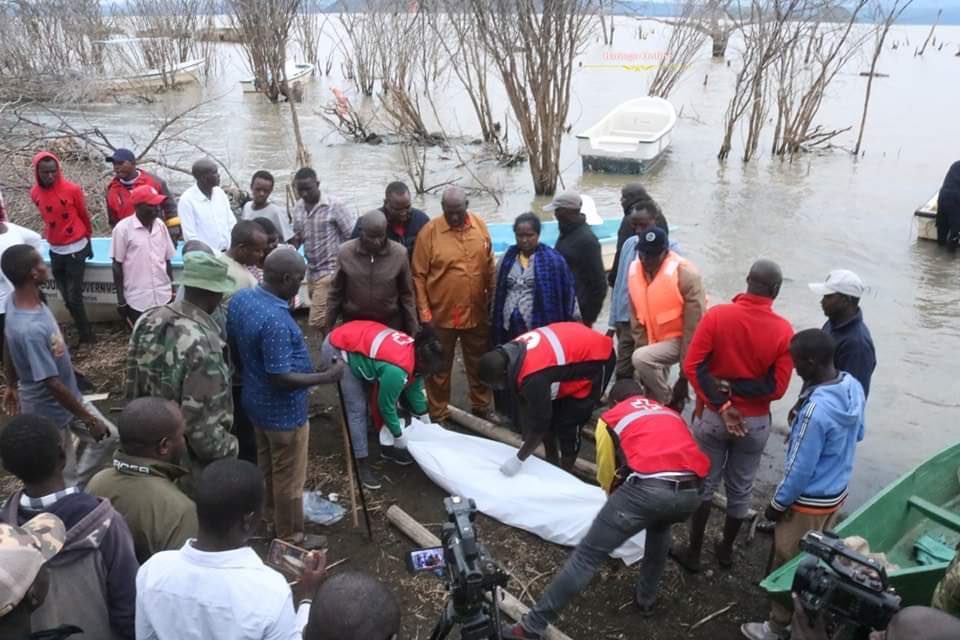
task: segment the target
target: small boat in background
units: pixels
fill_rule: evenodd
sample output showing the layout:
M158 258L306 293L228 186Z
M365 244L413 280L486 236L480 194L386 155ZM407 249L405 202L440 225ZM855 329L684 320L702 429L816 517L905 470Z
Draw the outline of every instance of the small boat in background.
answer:
M301 63L287 62L285 66L285 74L287 82L291 84L299 82L313 74L315 68L313 64L307 63ZM260 92L255 76L240 81L244 93L256 93Z
M205 61L201 59L194 59L177 64L168 68L154 69L149 69L130 75L100 79L96 81L97 89L109 93L117 93L129 91L155 90L166 89L187 84L199 83Z
M677 121L676 111L669 101L658 97L643 97L622 103L585 131L577 135L579 152L582 158L583 170L614 173L641 174L646 172L659 161L671 140L671 133Z
M916 548L931 538L939 541L952 552L960 538L960 444L955 444L934 455L883 489L833 530L840 539L858 535L867 541L870 554L882 553L896 568L888 570L890 583L902 599L902 606L920 605L929 606L935 586L944 575L948 562L919 563ZM794 573L804 553L769 575L761 584L771 597L789 606Z
M917 239L937 241L937 233L935 220L936 218L939 190L923 205L918 208L914 213L917 225Z

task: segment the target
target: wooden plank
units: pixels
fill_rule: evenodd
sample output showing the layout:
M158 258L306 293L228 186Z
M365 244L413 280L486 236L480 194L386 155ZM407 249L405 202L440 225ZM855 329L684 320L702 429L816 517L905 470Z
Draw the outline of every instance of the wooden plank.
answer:
M399 507L393 504L387 511L386 515L389 521L421 547L437 547L442 545L441 540ZM504 589L500 588L498 592L500 599L498 605L501 611L513 620L519 622L523 615L529 611L528 607ZM553 625L549 625L542 636L548 640L573 640Z
M450 418L459 425L476 433L519 449L523 442L519 435L507 429L493 425L493 424L459 408L449 405ZM573 473L596 485L597 469L595 464L582 459L578 457L574 464ZM533 454L544 459L544 452L542 444Z
M956 532L960 532L960 515L939 506L923 498L913 495L908 500L908 504L914 507L920 511L930 519Z

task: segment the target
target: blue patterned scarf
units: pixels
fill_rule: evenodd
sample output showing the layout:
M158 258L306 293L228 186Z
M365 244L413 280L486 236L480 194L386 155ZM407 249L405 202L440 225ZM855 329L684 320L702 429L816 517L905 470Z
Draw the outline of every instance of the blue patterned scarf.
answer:
M573 275L563 256L553 248L542 243L536 248L533 264L535 275L535 292L531 327L527 327L518 313L514 313L511 319L509 330L503 328L503 313L506 296L507 278L519 254L517 245L510 246L503 257L497 276L497 282L492 315L491 337L493 346L498 346L527 331L553 323L573 320L575 316L576 300L575 285Z

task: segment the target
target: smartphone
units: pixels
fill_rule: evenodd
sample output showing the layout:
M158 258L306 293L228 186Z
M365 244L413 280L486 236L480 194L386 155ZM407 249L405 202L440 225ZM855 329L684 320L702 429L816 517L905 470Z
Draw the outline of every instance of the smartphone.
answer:
M296 580L301 577L309 551L279 539L275 539L271 542L265 563L281 572L287 578Z
M412 573L416 573L429 571L434 572L442 571L445 566L444 550L442 546L431 548L415 549L408 554L407 560L408 570Z

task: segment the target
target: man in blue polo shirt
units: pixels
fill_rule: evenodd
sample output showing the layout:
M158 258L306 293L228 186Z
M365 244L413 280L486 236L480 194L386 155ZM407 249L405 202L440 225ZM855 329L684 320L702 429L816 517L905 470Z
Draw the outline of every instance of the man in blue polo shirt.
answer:
M228 308L227 331L232 350L241 361L243 385L241 402L254 426L257 448L258 464L264 474L266 490L265 518L274 524L276 537L297 544L303 544L304 530L302 497L306 474L309 437L308 388L316 385L336 382L343 375L344 363L336 362L323 371L315 371L301 329L290 314L289 304L298 291L307 265L293 248L282 247L273 251L264 262L264 283L254 289L241 290L232 297Z

